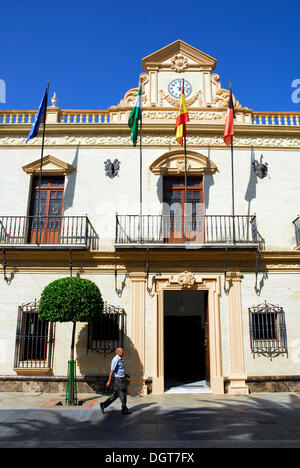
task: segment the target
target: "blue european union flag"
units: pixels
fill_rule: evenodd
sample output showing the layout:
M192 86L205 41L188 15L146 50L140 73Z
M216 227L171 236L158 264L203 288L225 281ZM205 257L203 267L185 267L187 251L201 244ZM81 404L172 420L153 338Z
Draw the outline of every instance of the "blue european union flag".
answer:
M32 126L27 139L26 143L31 139L36 137L37 136L39 131L40 123L44 122L46 117L47 104L48 100L48 89L49 85L47 84L46 90L43 97L41 102L37 113L35 119L35 121Z

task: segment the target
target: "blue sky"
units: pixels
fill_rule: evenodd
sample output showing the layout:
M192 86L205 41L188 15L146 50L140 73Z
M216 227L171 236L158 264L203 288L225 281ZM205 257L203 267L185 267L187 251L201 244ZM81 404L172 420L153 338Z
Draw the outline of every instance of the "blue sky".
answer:
M128 89L137 86L139 75L142 71L142 58L177 39L181 39L217 59L216 72L220 74L222 87L228 88L228 78L232 80L234 94L242 105L257 110L300 111L300 103L292 103L292 81L300 78L299 26L300 16L300 0L282 1L257 0L247 1L200 1L154 0L139 2L135 1L67 0L44 2L33 0L2 0L0 4L0 78L6 82L6 103L0 103L0 109L37 109L48 79L50 83L50 94L56 91L60 107L64 109L106 109L110 106L118 104Z

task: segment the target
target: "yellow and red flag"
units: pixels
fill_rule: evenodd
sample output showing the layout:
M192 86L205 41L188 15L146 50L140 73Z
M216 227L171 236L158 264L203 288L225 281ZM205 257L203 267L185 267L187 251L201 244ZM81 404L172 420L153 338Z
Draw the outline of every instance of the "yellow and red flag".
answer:
M184 82L183 80L181 96L180 98L179 109L176 121L175 129L176 137L176 141L181 145L183 145L184 139L185 136L186 138L186 123L189 122L189 117L185 100L184 89Z

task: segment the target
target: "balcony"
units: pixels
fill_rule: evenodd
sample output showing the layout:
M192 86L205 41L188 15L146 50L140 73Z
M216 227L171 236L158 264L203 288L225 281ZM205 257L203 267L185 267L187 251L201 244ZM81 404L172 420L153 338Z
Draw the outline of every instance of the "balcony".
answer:
M185 218L167 215L116 215L116 232L115 247L120 248L154 247L173 248L216 248L237 247L254 248L261 247L261 241L257 229L255 216L241 215L232 216L228 215L205 215L201 216L197 219L191 216Z
M293 222L295 229L296 244L296 248L300 248L300 216L298 216Z
M97 249L98 237L87 216L39 216L0 216L0 247L5 248L38 248L83 249Z

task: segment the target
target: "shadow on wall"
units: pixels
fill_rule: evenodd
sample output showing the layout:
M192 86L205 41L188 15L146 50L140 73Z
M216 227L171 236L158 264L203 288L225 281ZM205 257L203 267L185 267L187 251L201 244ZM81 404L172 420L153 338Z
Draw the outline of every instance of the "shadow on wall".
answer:
M204 191L204 200L205 210L208 210L209 206L210 192L211 187L214 185L214 178L212 174L206 174L204 177L204 183L203 181ZM210 148L208 148L208 162L207 169L209 169L211 168L210 163Z
M79 144L76 149L74 158L71 164L75 167L75 170L68 175L67 178L67 183L64 196L64 212L73 206L75 190L77 174L78 159L79 153Z
M251 204L252 200L256 199L257 195L256 190L256 186L258 183L258 178L254 170L253 166L255 159L255 153L254 148L251 148L250 167L250 174L247 188L245 196L245 199L248 203L248 216L251 216ZM265 240L261 234L257 231L258 241L260 250L264 250L265 248Z
M157 188L157 196L160 203L161 204L162 204L164 200L163 199L163 177L164 176L160 175L157 180L156 186Z
M77 363L81 375L88 386L93 392L100 393L111 393L111 389L107 389L106 384L110 370L111 361L115 355L115 348L112 352L105 355L94 350L88 349L88 324L81 324L83 325L78 335L76 345ZM135 349L131 340L128 336L125 327L123 343L125 368L127 374L133 376L133 370L135 375L144 375L144 369L137 352ZM129 384L128 392L130 393L131 389ZM133 364L136 369L133 369Z
M258 182L257 177L253 169L253 164L255 160L255 153L254 148L251 148L250 167L250 174L247 188L245 196L245 199L248 203L248 216L250 216L251 212L251 203L253 199L256 199L256 186Z

